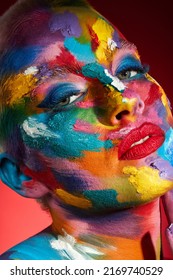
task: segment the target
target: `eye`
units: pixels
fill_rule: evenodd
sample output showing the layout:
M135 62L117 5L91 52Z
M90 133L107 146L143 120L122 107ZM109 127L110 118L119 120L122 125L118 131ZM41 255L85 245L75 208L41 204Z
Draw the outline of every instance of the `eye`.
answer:
M116 75L120 80L123 80L131 78L135 76L140 72L141 74L141 71L133 70L125 70L123 71L122 71Z
M61 107L69 105L71 104L81 96L85 93L81 92L80 93L74 94L65 98L61 101L57 103L58 108L59 106L63 106Z
M70 108L78 99L78 101L82 99L85 95L87 91L85 87L81 89L77 88L76 85L69 83L59 83L59 84L52 87L51 86L49 90L48 88L47 94L44 100L38 105L36 106L39 108L44 108L58 111L59 110L64 110Z
M116 70L115 75L119 80L123 80L138 79L143 78L145 74L149 71L149 69L148 65L142 65L140 61L141 60L136 59L135 57L131 56L128 55L120 62Z

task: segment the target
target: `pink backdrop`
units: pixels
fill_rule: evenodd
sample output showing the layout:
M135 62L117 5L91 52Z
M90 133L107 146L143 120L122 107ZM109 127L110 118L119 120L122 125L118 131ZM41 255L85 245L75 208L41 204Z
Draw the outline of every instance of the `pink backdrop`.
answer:
M173 18L171 13L170 0L156 1L147 0L143 1L135 0L131 1L127 0L113 0L89 0L95 7L99 11L120 29L127 39L137 45L140 53L142 62L150 64L150 72L155 79L162 85L173 105L172 82L172 67L173 59L172 53L173 45L172 34ZM50 224L51 220L48 214L42 211L39 206L34 200L23 198L16 194L0 182L0 253L4 252L8 248L41 230ZM0 15L15 1L7 0L5 2L0 4ZM165 254L166 258L171 258L168 246L165 240L164 241L166 247ZM165 218L164 219L165 226L167 222Z

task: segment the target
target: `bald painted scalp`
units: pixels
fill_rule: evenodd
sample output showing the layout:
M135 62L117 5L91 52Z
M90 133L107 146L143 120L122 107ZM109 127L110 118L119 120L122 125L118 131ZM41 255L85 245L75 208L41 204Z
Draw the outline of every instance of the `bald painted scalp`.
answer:
M92 8L88 2L89 1L83 0L19 0L9 8L0 18L0 56L4 53L4 49L6 49L6 43L8 40L9 36L12 36L20 24L20 19L24 18L25 16L26 15L33 11L41 10L45 10L49 11L60 8L66 7L87 8L92 9Z

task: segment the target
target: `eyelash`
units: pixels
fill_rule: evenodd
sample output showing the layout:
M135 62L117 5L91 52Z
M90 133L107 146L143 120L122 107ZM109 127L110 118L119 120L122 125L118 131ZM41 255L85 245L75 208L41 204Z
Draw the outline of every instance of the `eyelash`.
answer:
M86 91L86 89L81 90L76 88L76 86L72 84L67 82L68 83L60 83L56 85L49 88L47 95L43 101L38 105L36 106L39 108L43 108L48 109L52 111L58 111L67 109L71 106L77 101L82 99Z
M149 66L147 65L141 66L143 65L139 66L141 65L137 66L138 65L134 66L136 65L132 66L130 66L126 67L128 66L121 67L121 70L118 70L116 74L117 77L121 80L126 80L135 78L138 74L139 74L143 75L147 73L149 69ZM134 73L132 74L135 74L130 77L124 77L120 75L122 75L127 73L128 72L136 72L136 74Z
M58 102L57 103L52 109L52 111L57 111L58 109L58 111L67 109L68 108L71 106L77 101L81 100L85 94L87 92L79 92L72 94L72 93L68 96L67 96ZM70 100L71 99L73 100Z

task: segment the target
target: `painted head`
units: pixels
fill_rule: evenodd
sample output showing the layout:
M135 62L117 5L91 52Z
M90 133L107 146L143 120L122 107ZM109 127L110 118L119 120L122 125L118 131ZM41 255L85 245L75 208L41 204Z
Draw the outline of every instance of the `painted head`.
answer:
M60 205L69 209L93 212L112 211L136 206L153 200L173 188L172 148L173 136L171 125L173 122L169 105L165 93L159 85L147 72L147 67L142 64L136 47L125 39L120 32L103 17L93 9L83 0L72 1L68 0L61 1L55 0L34 1L22 0L4 15L1 21L1 40L0 75L1 85L0 102L1 180L22 195L27 197L46 198L48 205L52 198Z

